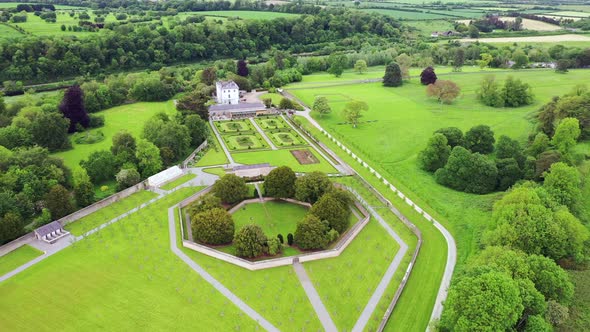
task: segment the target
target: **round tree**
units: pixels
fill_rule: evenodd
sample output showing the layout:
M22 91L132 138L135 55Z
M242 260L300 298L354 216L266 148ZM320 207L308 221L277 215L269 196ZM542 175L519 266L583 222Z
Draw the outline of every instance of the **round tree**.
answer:
M191 215L193 214L202 212L216 208L221 208L221 199L213 194L210 193L205 195L199 200L189 205L188 210Z
M422 71L420 77L421 84L424 85L434 84L437 80L437 76L434 71L433 67L429 66Z
M258 256L263 253L267 238L264 234L260 226L256 225L246 225L237 232L234 238L233 242L237 256L244 257L253 258Z
M495 140L493 131L486 125L479 125L471 128L465 135L465 139L466 147L473 152L478 152L483 154L487 154L493 152Z
M74 206L71 195L68 190L61 185L57 184L52 187L48 193L44 197L45 204L51 213L51 217L55 220L67 215L74 211Z
M195 241L206 244L217 245L229 243L232 241L234 234L234 222L230 214L225 210L221 208L216 208L191 215L192 236Z
M139 173L136 169L133 168L129 169L123 169L119 171L116 175L117 185L118 183L118 188L121 190L132 186L136 184L140 181L140 175Z
M305 250L320 249L325 249L328 245L330 241L330 234L329 236L330 227L328 221L323 221L313 214L308 214L303 220L298 223L294 236L294 243L300 248Z
M403 85L401 69L397 63L391 62L386 68L385 74L383 78L383 85L389 87L397 87Z
M229 204L233 204L242 200L246 197L248 193L248 189L244 179L233 174L227 174L222 177L214 183L212 191L215 195L220 198L222 202Z
M421 151L418 157L419 163L422 169L427 170L425 171L433 172L440 168L444 167L447 161L451 151L451 147L447 143L447 138L443 134L437 133L429 139L428 144L425 150Z
M442 128L435 131L435 135L437 133L443 134L446 137L448 145L452 148L456 146L462 146L464 143L464 137L463 133L459 128L455 127L445 127L447 128Z
M295 196L298 200L310 203L314 203L323 195L333 189L332 183L330 181L327 175L321 172L310 172L303 176L298 178L295 182Z
M314 215L320 219L328 222L330 227L342 234L349 226L349 219L351 211L348 206L349 198L347 203L342 200L349 196L336 194L342 190L336 190L322 196L312 207L310 210L310 214Z
M292 198L295 194L295 186L296 176L292 169L286 166L282 166L272 170L265 178L264 183L265 195L270 197L281 198Z

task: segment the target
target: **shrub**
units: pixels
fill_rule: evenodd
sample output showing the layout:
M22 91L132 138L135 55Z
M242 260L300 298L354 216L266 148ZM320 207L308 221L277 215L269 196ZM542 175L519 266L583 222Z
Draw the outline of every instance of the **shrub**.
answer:
M465 146L473 152L479 152L477 153L487 154L493 152L495 140L493 131L486 125L479 125L470 129L465 135Z
M294 241L294 237L293 234L289 233L288 232L287 239L288 245L293 245Z
M191 215L209 210L216 208L221 208L221 199L210 193L205 195L195 202L190 204L188 208L189 215Z
M305 250L320 249L325 249L330 242L330 237L328 233L330 229L329 222L324 220L321 220L316 216L312 214L308 214L304 219L297 224L294 239L298 247Z
M285 243L284 242L284 239L282 234L278 234L277 237L281 244Z
M318 199L326 193L332 190L333 188L332 184L327 175L321 172L310 172L303 176L296 179L295 184L295 196L298 200L311 203L315 203Z
M272 256L279 254L282 250L282 246L280 241L276 238L268 238L267 241L268 254Z
M323 221L327 221L330 227L341 233L347 229L349 225L349 219L351 211L348 205L351 202L347 192L340 190L335 190L324 195L314 204L310 210L310 214L314 215Z
M221 208L216 208L197 213L191 216L192 231L194 240L201 243L215 245L230 243L232 241L234 234L234 222L230 214L225 210Z
M418 158L419 163L421 168L429 172L433 172L440 168L444 167L447 161L451 151L451 147L447 143L447 138L443 134L437 133L429 139L426 149L420 152Z
M498 172L497 168L493 161L489 160L484 156L478 153L472 153L462 147L458 146L453 149L446 165L435 172L435 178L438 183L457 190L472 193L483 194L495 190Z
M436 82L437 78L437 77L434 71L433 67L429 66L422 71L420 76L421 80L421 84L424 85L434 84Z
M95 128L104 126L105 122L104 116L102 115L89 114L89 128Z
M253 258L258 256L262 254L266 243L267 239L262 230L260 226L256 225L246 225L236 233L233 243L236 251L236 255L243 257Z
M238 202L242 200L246 197L248 193L248 189L244 179L233 174L227 174L217 180L213 186L212 192L218 197L225 203L232 204Z
M136 169L132 168L130 169L123 169L119 171L116 175L116 178L119 190L125 189L132 186L136 184L140 181L140 175L139 173Z

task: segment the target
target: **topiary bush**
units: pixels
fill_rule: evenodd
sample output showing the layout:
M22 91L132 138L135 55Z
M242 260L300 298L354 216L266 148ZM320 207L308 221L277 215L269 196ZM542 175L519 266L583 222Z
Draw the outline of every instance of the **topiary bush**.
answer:
M293 245L294 241L294 237L293 234L289 233L288 232L287 239L288 246L289 244L290 246Z
M325 249L330 242L330 235L328 234L330 230L329 222L325 220L321 220L316 216L312 214L308 214L305 218L298 223L294 236L295 244L300 248L305 250L320 249Z
M193 239L197 242L206 244L215 245L226 244L231 242L234 236L235 226L231 215L225 210L221 208L215 208L191 215L191 222Z
M264 251L265 245L267 241L267 238L264 234L260 226L256 225L246 225L236 233L233 242L236 251L236 255L242 257L253 258L261 255Z

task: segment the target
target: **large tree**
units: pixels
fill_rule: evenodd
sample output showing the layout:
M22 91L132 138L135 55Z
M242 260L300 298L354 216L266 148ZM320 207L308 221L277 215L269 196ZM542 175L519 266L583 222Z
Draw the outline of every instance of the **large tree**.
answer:
M511 330L521 316L524 309L520 295L519 284L504 273L498 272L488 272L473 276L465 276L456 281L449 291L440 325L449 330L456 331L504 331Z
M354 69L357 73L361 74L367 71L367 64L365 60L360 59L355 62Z
M32 141L40 146L45 147L52 151L62 150L70 148L71 144L68 137L68 121L58 114L56 113L50 113L42 112L41 114L37 115L30 125L30 132L32 136Z
M69 88L65 91L64 96L60 105L59 108L65 118L67 118L70 122L68 130L71 133L76 131L79 124L86 129L89 125L90 120L85 108L83 92L79 85L74 85Z
M231 215L225 210L221 208L216 208L208 210L191 215L191 222L193 239L198 242L201 243L213 245L218 245L230 243L234 236L234 222Z
M473 152L485 154L493 153L495 140L493 131L486 125L479 125L471 128L465 135L465 146Z
M448 145L452 148L456 146L460 146L464 145L464 137L463 133L459 128L455 127L444 127L446 128L441 128L435 131L434 134L439 133L443 135L447 138Z
M208 119L208 108L207 104L210 98L206 94L199 90L194 90L190 92L183 95L177 100L176 107L179 112L185 116L195 114L206 120Z
M433 84L428 85L427 90L427 95L430 97L435 97L441 103L449 104L453 102L460 94L461 90L457 84L449 80L435 80L437 81Z
M235 248L236 255L241 257L254 258L261 255L264 251L267 238L259 225L251 224L243 227L237 232L233 240L233 244Z
M94 191L94 186L93 186L89 176L84 168L79 168L74 170L74 196L76 203L79 207L85 207L93 203L95 194Z
M330 180L327 175L321 172L314 171L307 174L301 177L297 178L295 185L295 196L298 200L310 203L314 203L321 197L326 193L333 190L333 186Z
M437 182L453 189L470 193L485 194L493 191L496 187L498 170L494 162L485 156L478 153L472 153L460 146L456 146L451 152L446 165L435 172L435 177Z
M430 172L434 172L438 169L444 167L447 162L449 156L451 152L451 148L448 144L447 138L443 134L435 133L429 140L426 149L425 149L419 153L418 160L421 167L423 169Z
M421 73L420 76L421 80L421 84L424 85L434 84L437 80L437 75L436 75L433 67L429 66L430 67L426 67Z
M80 166L86 170L91 179L94 184L98 184L106 181L114 179L115 174L116 170L116 162L114 157L111 152L104 150L93 152L87 159L80 162Z
M225 203L230 204L236 203L242 200L246 197L248 193L248 189L244 179L233 174L226 174L215 182L211 191Z
M402 75L400 67L397 63L393 62L386 66L385 74L383 78L383 85L387 87L397 87L402 85L403 84Z
M328 73L329 73L337 77L341 76L346 66L347 59L345 55L339 54L333 54L328 57L328 62L330 66L328 69Z
M337 231L341 234L345 232L349 225L349 219L351 212L349 207L350 199L344 201L340 198L345 198L348 196L339 194L337 192L342 190L334 190L324 195L316 202L315 202L310 210L310 214L317 216L320 220L324 220L328 222L329 226Z
M579 202L582 195L581 188L581 178L577 169L562 162L558 162L551 165L548 173L545 173L544 187L558 203L566 206L571 209L574 209L576 204Z
M565 118L561 120L555 131L555 133L552 139L552 144L556 147L561 154L565 156L569 156L570 150L576 145L577 141L580 136L581 132L579 120L575 118Z
M323 115L328 114L332 111L330 106L326 97L320 96L319 96L314 99L313 107L312 105L312 111L318 112L320 115L320 117L323 117Z
M71 195L69 191L59 184L52 187L48 193L44 196L45 205L49 210L51 214L51 217L55 220L65 216L71 213L75 210Z
M163 163L158 148L152 143L146 140L139 140L136 150L136 154L135 156L138 162L138 167L142 178L146 178L159 172L163 168Z
M292 198L295 194L295 182L297 178L293 170L287 166L282 166L272 170L264 179L264 185L265 195L270 197L283 198Z
M307 214L305 218L298 223L294 236L294 243L300 248L305 250L320 249L325 249L330 242L330 235L328 234L330 230L329 222L321 220L316 216L312 214Z
M191 139L191 147L196 148L206 140L209 135L209 127L207 122L197 115L190 115L184 118L183 123L188 129Z
M249 75L249 71L247 62L245 60L241 59L237 61L237 75L244 77L246 77Z
M395 58L395 62L399 65L401 73L402 79L410 79L410 75L409 71L412 64L412 58L408 55L404 53L401 54Z
M359 120L363 115L362 113L368 111L368 106L366 102L354 100L347 103L344 108L343 111L345 119L350 123L356 128Z

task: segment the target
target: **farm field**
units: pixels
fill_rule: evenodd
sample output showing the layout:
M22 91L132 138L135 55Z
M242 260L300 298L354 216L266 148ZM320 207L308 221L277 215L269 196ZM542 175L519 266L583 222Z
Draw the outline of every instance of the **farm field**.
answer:
M578 42L590 43L590 36L573 34L561 34L563 35L547 36L540 36L518 37L508 37L486 38L481 38L477 39L467 38L459 39L459 41L464 42L474 42L478 41L481 43L541 43L539 42L548 43Z
M26 244L0 257L0 276L5 274L26 263L43 254L44 253L37 249Z
M16 8L16 6L21 2L0 2L0 8ZM59 10L60 9L66 9L70 10L77 9L86 9L82 7L81 7L65 5L54 5L55 8ZM25 2L28 3L38 3L34 1L30 2Z
M551 15L567 17L582 17L580 18L590 17L590 13L587 13L579 11L560 11L556 12L549 12L546 14Z
M156 330L181 329L192 324L198 319L200 325L212 330L255 330L257 324L225 299L211 286L169 250L167 208L194 193L199 188L183 188L142 211L120 221L52 256L19 274L19 278L12 278L0 284L0 319L5 330L72 331L101 329L105 326L117 330L152 329Z
M297 14L274 12L250 11L240 11L236 10L234 11L207 11L189 12L186 14L197 15L201 15L213 17L238 17L242 19L260 19L265 20L279 18L284 18L295 17L299 15Z
M61 25L72 26L78 26L79 19L76 17L71 17L68 12L56 11L56 23L48 23L39 17L34 15L34 13L27 13L27 22L21 23L9 23L9 24L20 27L31 34L38 35L54 35L63 36L74 35L81 36L94 34L98 32L79 31L81 32L67 31L61 31ZM112 13L105 16L105 22L113 22L117 21L114 15ZM96 15L92 14L92 11L87 11L90 17L89 21L93 22ZM100 32L104 30L99 30Z
M109 150L112 144L112 138L117 131L125 130L131 133L137 139L139 139L145 122L157 113L163 112L169 115L173 115L176 111L172 101L163 102L142 102L119 106L93 114L104 115L106 124L102 127L90 130L91 133L101 130L106 138L102 141L92 144L76 144L71 138L73 149L52 154L55 156L63 158L66 166L73 169L80 167L79 162L87 158L93 152L101 150Z
M143 190L133 194L110 205L106 208L101 209L93 213L74 222L67 224L64 228L72 234L77 236L81 235L110 220L140 205L149 201L158 195L150 191Z
M161 189L166 190L170 190L175 188L195 178L197 176L194 174L186 174L172 181L167 183L160 187Z
M403 11L392 9L373 9L361 9L362 11L375 13L379 13L384 15L391 16L398 19L417 20L422 20L437 19L457 17L451 14L451 13L443 15L437 13L417 12Z
M23 34L16 30L6 25L2 24L0 24L0 38L14 38L23 36Z
M432 175L422 171L416 165L416 155L425 145L432 132L442 127L453 126L466 130L475 125L486 124L491 126L497 138L503 134L524 142L532 126L527 116L553 96L566 93L577 84L585 82L587 73L582 70L573 70L566 75L557 74L552 71L519 71L518 77L532 86L537 99L532 106L514 109L495 109L478 104L474 93L480 81L488 73L460 74L450 74L444 77L455 81L462 89L462 97L452 105L440 107L436 102L426 98L424 88L415 80L399 88L383 88L380 83L363 84L361 90L358 85L292 90L294 94L307 104L311 104L316 95L327 95L333 110L331 114L322 118L316 117L323 127L339 138L367 161L397 186L419 204L429 206L443 222L448 223L458 244L459 264L478 250L480 229L489 218L492 204L500 194L474 195L457 192L436 184ZM361 120L370 120L375 122L360 124L357 129L339 123L344 122L340 112L347 100L361 99L369 104L369 110ZM496 76L500 81L512 74L497 72Z
M523 28L527 30L544 31L554 31L563 30L560 26L540 21L528 19L524 18L523 20L522 18L522 24ZM507 22L512 22L517 18L513 17L501 17L501 20Z

